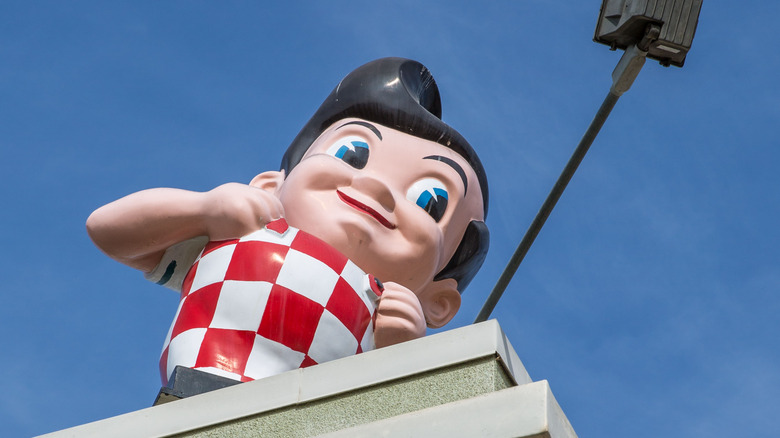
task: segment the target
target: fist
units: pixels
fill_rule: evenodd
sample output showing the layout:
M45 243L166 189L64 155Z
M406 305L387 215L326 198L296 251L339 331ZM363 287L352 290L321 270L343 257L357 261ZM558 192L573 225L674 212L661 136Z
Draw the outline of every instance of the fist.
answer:
M386 282L375 313L374 338L376 347L380 348L419 338L425 335L426 329L425 319L420 301L412 291L396 283Z
M268 223L283 216L283 207L278 198L270 191L243 184L229 183L217 187L208 192L203 193L202 204L202 215L205 229L210 240L221 240L237 238L262 228Z

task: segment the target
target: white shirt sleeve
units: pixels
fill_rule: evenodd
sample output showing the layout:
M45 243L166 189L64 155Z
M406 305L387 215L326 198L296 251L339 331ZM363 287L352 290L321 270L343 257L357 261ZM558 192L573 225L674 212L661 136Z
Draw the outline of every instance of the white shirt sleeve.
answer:
M173 245L167 248L159 264L150 272L145 274L146 279L178 292L181 290L182 283L190 268L200 255L208 241L208 236L199 236Z

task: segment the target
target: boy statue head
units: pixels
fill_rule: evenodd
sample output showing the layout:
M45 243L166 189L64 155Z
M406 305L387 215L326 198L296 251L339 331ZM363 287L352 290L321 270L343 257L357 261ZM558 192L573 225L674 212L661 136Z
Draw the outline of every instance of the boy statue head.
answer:
M489 241L487 228L484 223L488 205L488 185L484 169L475 151L459 133L441 120L441 104L438 88L428 69L418 62L401 58L382 58L368 63L354 70L339 83L293 141L282 158L280 177L296 179L304 173L313 181L306 193L313 198L310 203L303 202L307 195L299 191L285 190L284 182L277 179L286 219L290 224L317 236L339 249L364 269L383 281L396 281L416 292L422 300L424 288L440 283L435 299L449 301L446 319L426 317L429 326L439 327L449 321L459 307L459 296L441 291L463 291L484 261ZM376 222L385 226L372 231L362 230L340 214L345 203L352 217L354 209L363 210L363 216L377 217ZM412 217L398 217L408 222L387 226L383 218L402 208L402 204L410 204L426 212ZM404 235L406 228L419 231L420 236L399 239L392 239L391 235ZM266 173L257 176L252 184L259 185L270 175ZM438 181L433 175L446 174L446 181ZM326 185L327 174L338 177ZM363 199L354 194L355 186L362 192ZM307 165L306 160L313 159L318 165ZM342 187L353 183L352 192ZM314 197L331 198L332 203ZM427 243L425 237L439 239Z

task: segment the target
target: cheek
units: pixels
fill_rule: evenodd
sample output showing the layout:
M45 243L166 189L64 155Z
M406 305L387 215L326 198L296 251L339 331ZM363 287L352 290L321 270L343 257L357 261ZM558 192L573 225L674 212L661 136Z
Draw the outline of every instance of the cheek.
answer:
M407 246L411 254L410 258L413 264L418 264L425 265L427 269L436 270L441 263L444 249L444 235L442 229L422 210L416 206L412 206L411 210L405 213L403 219L403 225L399 228Z
M354 176L355 170L341 161L333 157L321 154L308 157L299 163L290 173L285 180L285 185L289 183L298 190L308 191L309 190L331 190L349 183Z
M408 275L408 283L411 289L419 292L428 284L439 271L442 258L441 249L441 240L434 234L419 235L409 248L411 250L404 262L399 264L404 267L403 272Z
M327 194L334 194L336 189L349 184L353 176L348 168L331 157L323 156L314 156L304 160L297 166L290 173L285 179L279 191L279 197L285 209L285 214L289 215L299 208L315 208L319 205L311 205L312 202L317 203L317 198Z

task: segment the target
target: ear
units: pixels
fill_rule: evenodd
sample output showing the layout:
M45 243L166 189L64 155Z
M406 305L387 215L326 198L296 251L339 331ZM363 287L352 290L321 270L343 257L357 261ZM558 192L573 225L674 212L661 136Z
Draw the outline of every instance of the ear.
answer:
M267 171L255 176L249 184L251 186L268 191L274 194L280 189L284 181L285 175L283 170L281 171Z
M434 281L430 284L418 295L428 327L433 328L438 328L443 326L449 322L455 315L459 309L461 304L461 296L457 289L457 283L452 278L442 280Z

